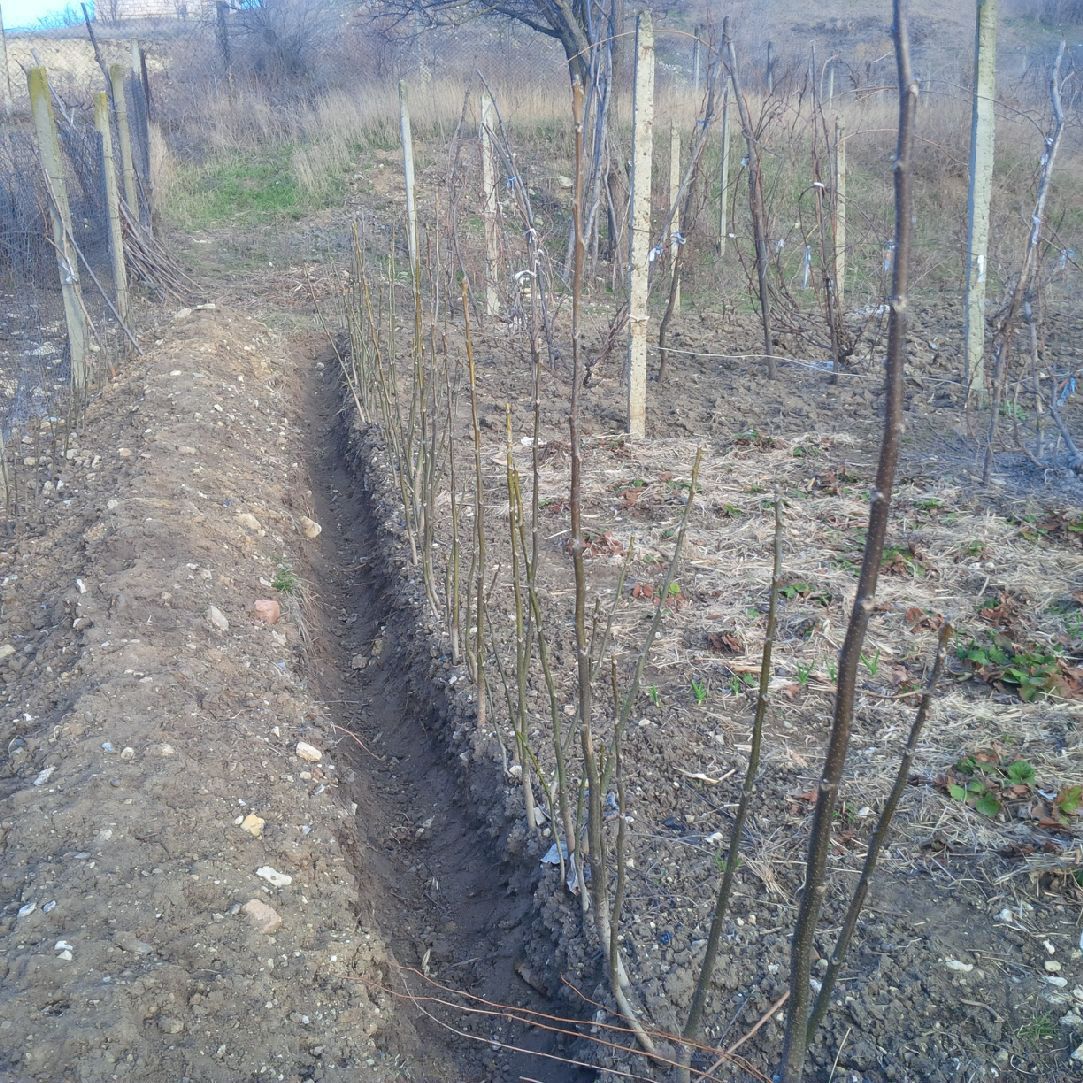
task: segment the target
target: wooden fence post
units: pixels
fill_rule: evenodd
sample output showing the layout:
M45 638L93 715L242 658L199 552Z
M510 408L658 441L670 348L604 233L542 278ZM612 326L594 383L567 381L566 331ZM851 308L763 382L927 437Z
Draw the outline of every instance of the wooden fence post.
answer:
M405 82L400 79L399 86L400 116L400 134L402 146L404 177L406 193L406 205L409 255L412 275L418 275L419 263L414 159L410 116Z
M496 189L496 167L492 136L495 105L488 91L482 93L480 134L482 165L483 205L486 257L485 268L485 290L486 314L492 318L500 314L500 304L498 288L499 255L498 203Z
M148 231L153 233L154 219L154 189L151 166L149 107L139 69L138 68L128 75L126 82L130 92L130 107L128 117L137 187L141 201L141 222Z
M846 278L846 158L845 127L836 117L835 134L835 246L834 269L836 293L840 314L845 314Z
M728 79L723 93L721 132L720 200L719 233L719 249L720 259L725 257L729 231L728 210L728 195L731 139L730 106L730 86Z
M79 288L77 255L71 242L71 215L59 141L57 133L46 68L34 67L27 73L32 115L44 174L49 192L50 214L69 343L72 390L79 396L85 391L87 380L88 330L85 311Z
M653 26L649 11L637 16L633 116L633 166L630 184L630 211L629 254L630 276L629 299L628 432L634 438L643 438L646 431L646 376L648 313L648 285L650 258L651 198L653 155L654 83L654 43Z
M125 89L125 65L115 64L109 68L113 103L116 117L121 156L122 175L125 201L133 217L138 220L140 216L140 203L135 171Z
M972 113L967 222L967 259L964 316L964 379L968 404L972 399L983 407L987 401L984 366L986 274L993 172L995 155L995 115L998 0L978 0L976 10L975 76Z
M677 202L681 183L681 135L677 122L672 120L670 132L670 160L668 201L672 210L672 221L669 239L669 259L671 278L676 281L674 296L674 311L679 310L681 305L679 267L678 255L682 239L681 234L680 208Z
M94 109L94 123L100 139L101 157L109 232L109 243L117 311L122 321L127 319L129 303L128 281L126 271L118 192L112 142L108 96L104 90L95 94Z
M154 111L147 65L146 51L140 44L138 59L139 66L138 71L140 82L142 86L148 124L154 120Z

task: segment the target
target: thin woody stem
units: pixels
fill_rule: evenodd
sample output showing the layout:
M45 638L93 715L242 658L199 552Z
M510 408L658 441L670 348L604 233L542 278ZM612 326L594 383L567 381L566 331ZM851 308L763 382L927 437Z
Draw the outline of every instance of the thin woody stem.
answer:
M897 63L899 104L897 149L894 170L896 247L885 372L885 400L883 434L874 490L871 498L866 543L856 595L839 660L835 709L812 822L804 885L792 939L790 985L783 1051L779 1074L780 1083L799 1083L808 1053L810 980L815 938L826 889L827 861L831 845L832 823L851 736L858 666L873 606L887 530L902 427L907 320L907 294L912 232L912 206L910 162L918 89L911 72L906 0L894 0L894 37Z

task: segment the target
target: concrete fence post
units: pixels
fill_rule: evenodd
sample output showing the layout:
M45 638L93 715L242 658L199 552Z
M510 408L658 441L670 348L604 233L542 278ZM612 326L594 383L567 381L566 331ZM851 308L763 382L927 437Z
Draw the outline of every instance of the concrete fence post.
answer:
M399 85L400 119L400 134L402 147L404 179L406 195L406 208L409 255L412 275L419 275L419 261L414 159L411 124L406 85L401 79Z
M63 305L68 336L72 387L77 396L81 396L86 389L89 336L85 310L79 287L77 255L71 240L71 216L62 158L46 69L41 66L28 70L27 77L33 121L43 170L49 192L49 211L62 292Z
M693 81L695 97L698 100L701 88L701 53L700 36L702 32L702 28L698 26L694 30L693 51Z
M675 281L674 300L674 310L679 311L681 303L679 268L679 251L682 242L680 208L677 202L681 183L681 136L678 124L675 120L671 122L670 135L670 157L668 201L672 210L672 221L669 240L669 262L671 278Z
M985 344L985 307L992 182L995 154L995 118L998 0L978 0L976 11L975 77L972 110L967 223L967 258L963 332L964 344L964 376L968 402L973 400L983 407L987 401L984 360Z
M643 438L646 431L646 375L648 315L648 289L650 258L655 62L653 26L649 12L643 12L637 17L633 110L633 165L630 183L630 204L629 259L630 271L629 304L628 429L632 438Z
M481 103L480 141L481 145L484 229L485 233L485 290L486 314L491 317L499 316L500 311L498 286L500 249L499 242L499 211L496 187L496 164L492 137L495 112L495 103L487 91L482 94Z
M725 257L730 226L728 218L729 205L728 200L731 136L730 95L730 88L728 81L723 94L721 129L720 201L719 230L719 249L720 259Z
M110 120L108 96L104 90L95 94L94 109L94 123L100 140L102 168L109 234L109 244L117 312L122 320L128 319L129 295L123 240Z

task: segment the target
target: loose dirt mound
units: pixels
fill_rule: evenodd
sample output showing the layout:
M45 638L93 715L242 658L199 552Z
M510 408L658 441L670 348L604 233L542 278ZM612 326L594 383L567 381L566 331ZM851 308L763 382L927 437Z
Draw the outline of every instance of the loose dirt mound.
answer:
M354 843L350 812L336 795L342 763L324 708L306 690L301 656L306 616L285 585L307 542L293 495L299 479L287 365L280 346L250 321L199 310L177 321L151 354L132 366L90 407L77 433L43 431L38 446L24 447L34 489L47 479L38 525L3 555L2 669L5 697L0 766L0 937L4 942L0 1002L0 1077L13 1080L233 1080L252 1078L344 1080L402 1078L372 1038L389 1020L387 950L357 911L356 885L345 856ZM281 605L282 617L274 626L256 619L252 604L263 597ZM311 763L296 754L300 740L311 744L323 758Z

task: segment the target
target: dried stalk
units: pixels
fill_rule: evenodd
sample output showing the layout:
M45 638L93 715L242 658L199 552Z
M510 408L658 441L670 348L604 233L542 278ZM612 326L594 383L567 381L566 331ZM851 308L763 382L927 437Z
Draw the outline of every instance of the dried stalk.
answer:
M698 484L698 479L703 455L702 446L697 451L693 462L688 499L682 514L673 552L659 591L658 605L647 633L638 651L632 677L621 704L617 720L618 728L623 729L631 715L637 700L644 670L655 639L662 622L666 600L670 595L670 589L675 580L687 533L687 528Z
M1061 41L1051 73L1049 87L1053 121L1045 139L1034 208L1031 217L1031 227L1018 277L996 335L994 352L993 399L991 404L982 462L982 483L988 484L991 474L994 445L1013 338L1019 313L1031 290L1038 266L1039 248L1046 204L1054 166L1063 135L1064 123L1060 73L1067 43Z
M712 62L708 74L708 84L703 115L697 119L689 162L676 194L665 227L665 237L670 238L671 223L676 220L679 207L679 220L685 224L685 235L689 234L695 218L694 203L700 175L703 153L707 145L718 107L718 86L721 64ZM668 329L679 302L682 266L686 256L687 243L671 242L676 250L671 252L672 266L666 308L659 326L659 340L660 357L658 379L663 381L668 353L665 346Z
M538 831L531 780L532 770L529 749L529 730L526 698L528 681L529 659L520 566L520 551L517 542L518 529L517 512L521 505L518 489L518 476L513 459L513 433L510 405L506 405L506 478L509 508L509 522L515 632L515 665L516 699L511 713L517 742L525 811L529 830Z
M756 264L764 354L767 358L768 378L775 379L777 367L773 355L773 339L771 325L771 307L768 271L767 227L758 139L751 117L747 101L742 91L731 27L730 16L723 19L723 45L725 62L732 85L747 149L750 205L756 254Z
M469 291L465 277L461 285L471 412L475 475L475 499L474 503L476 579L475 583L476 625L475 634L474 676L477 689L477 721L479 729L484 729L487 719L487 691L485 671L486 567L486 542L484 524L484 486L481 453L481 439L478 406L476 371L470 316Z
M579 397L582 380L580 311L585 253L582 213L583 207L583 86L577 81L573 86L573 111L575 123L575 190L573 210L574 243L572 299L572 348L573 374L569 420L571 452L570 511L571 525L571 546L575 583L575 626L577 673L578 709L588 808L587 832L591 879L590 890L597 936L608 958L611 934L605 850L601 769L596 756L592 726L592 681L591 646L586 627L586 581L582 519L582 449L579 428ZM653 1053L654 1043L638 1021L625 993L627 981L618 957L608 960L617 980L611 983L611 990L619 1009L644 1050Z
M457 475L456 471L455 404L452 388L449 361L445 360L446 423L449 436L448 452L451 529L451 547L446 579L446 600L448 615L448 629L452 647L452 662L457 665L463 652L460 597L460 569L461 563L460 540L460 527L461 511L459 503Z

